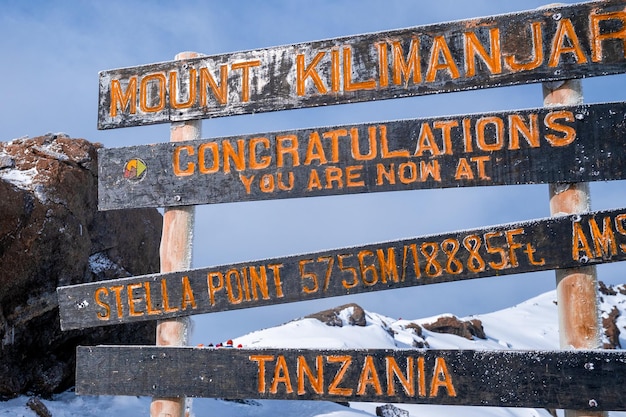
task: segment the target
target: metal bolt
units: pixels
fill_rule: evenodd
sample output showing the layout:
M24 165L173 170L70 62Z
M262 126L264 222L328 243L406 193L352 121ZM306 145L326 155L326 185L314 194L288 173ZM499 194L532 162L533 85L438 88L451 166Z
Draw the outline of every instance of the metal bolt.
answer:
M598 404L596 400L595 399L591 399L590 401L589 399L589 406L592 407L598 407Z

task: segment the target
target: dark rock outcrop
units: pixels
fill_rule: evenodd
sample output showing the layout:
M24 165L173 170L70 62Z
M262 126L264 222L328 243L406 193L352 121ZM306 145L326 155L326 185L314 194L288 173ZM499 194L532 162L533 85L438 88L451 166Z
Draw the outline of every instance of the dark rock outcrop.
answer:
M329 326L342 327L344 323L340 316L341 312L347 309L352 309L349 315L347 316L348 322L351 325L365 327L366 323L365 313L362 307L354 303L351 303L337 307L332 309L326 310L306 316L306 318L314 318L324 323Z
M475 337L482 339L487 339L481 321L477 319L466 321L462 321L454 316L441 316L433 323L425 324L421 325L427 330L438 333L446 333L456 335L471 340Z
M608 342L603 343L603 349L621 349L620 339L619 341L620 331L617 325L617 319L620 315L619 309L614 305L612 309L608 314L603 314L602 318L602 323L604 334Z
M381 406L377 406L375 410L376 416L383 417L409 417L409 412L400 408L396 407L395 405L389 404L385 404Z
M159 246L162 223L161 216L156 209L144 209L101 212L97 210L97 146L81 139L71 139L64 134L48 135L30 139L20 139L0 144L0 285L0 400L27 393L45 396L69 388L73 383L76 345L113 344L154 344L154 323L107 327L66 332L60 330L56 292L58 286L157 272L159 268Z

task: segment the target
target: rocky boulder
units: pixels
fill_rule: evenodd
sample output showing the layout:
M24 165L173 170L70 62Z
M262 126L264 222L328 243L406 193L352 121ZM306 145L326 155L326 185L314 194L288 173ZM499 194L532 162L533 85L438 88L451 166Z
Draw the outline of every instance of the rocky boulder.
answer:
M348 304L319 312L307 316L304 318L314 318L324 323L329 326L337 327L341 327L345 324L364 327L366 324L365 312L362 307L354 303Z
M427 330L438 333L447 333L466 338L467 340L472 340L476 337L482 339L487 339L483 327L482 323L479 319L474 319L466 321L462 321L455 316L441 316L433 323L423 324L423 327Z
M159 268L159 246L163 219L156 209L143 209L102 212L97 211L97 149L100 145L81 139L72 139L62 134L50 134L30 139L18 139L0 144L0 260L0 400L23 394L49 395L73 386L76 346L100 344L154 344L155 323L105 327L65 332L60 330L56 292L58 286L157 272Z

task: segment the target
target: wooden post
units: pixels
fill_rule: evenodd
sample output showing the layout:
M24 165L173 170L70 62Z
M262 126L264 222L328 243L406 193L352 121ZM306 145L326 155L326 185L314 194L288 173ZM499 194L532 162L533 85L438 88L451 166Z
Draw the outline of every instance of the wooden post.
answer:
M195 205L164 208L162 239L160 249L160 269L162 273L187 270L191 268L193 231L195 216ZM156 346L184 346L188 344L189 336L189 316L158 321L156 333ZM185 397L178 398L153 398L149 412L151 417L185 417ZM201 133L201 120L184 121L171 123L170 136L170 141L175 142L200 139ZM198 57L199 53L191 52L183 52L176 55L175 60L182 60Z
M601 327L599 317L599 305L597 293L597 276L595 266L582 266L578 268L556 270L557 297L559 324L560 347L564 349L596 349L601 348ZM588 183L576 183L564 184L550 184L549 188L550 196L550 211L552 216L582 213L590 211L590 195ZM573 105L582 104L583 98L581 80L567 80L566 81L550 82L543 83L544 106ZM565 410L565 417L588 417L608 416L606 412L595 412L571 410Z

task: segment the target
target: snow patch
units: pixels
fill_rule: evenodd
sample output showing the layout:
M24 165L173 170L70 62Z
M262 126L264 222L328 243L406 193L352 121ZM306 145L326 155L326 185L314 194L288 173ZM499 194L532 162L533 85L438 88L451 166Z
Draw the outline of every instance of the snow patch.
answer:
M556 291L551 291L513 307L492 313L467 317L460 320L477 319L482 321L487 339L470 340L455 335L431 332L422 328L422 339L417 334L417 326L431 322L438 317L412 320L397 320L372 312L366 312L367 326L328 326L316 319L309 318L297 320L275 327L254 332L234 339L234 345L241 344L246 348L272 348L353 349L360 348L393 349L409 347L413 340L425 340L432 349L472 349L476 350L529 349L534 350L559 349ZM258 400L248 404L217 399L194 399L190 417L228 416L249 417L270 417L286 415L304 417L352 417L375 416L378 403L351 402L349 408L332 402L304 401ZM93 417L113 414L117 417L132 417L148 414L151 398L123 397L76 397L73 392L67 392L48 400L42 400L55 417ZM468 417L552 417L546 409L448 406L406 404L396 404L399 408L408 411L410 416L433 417L463 416ZM624 311L626 304L626 292L623 287L615 287L616 295L602 295L602 309L609 312L615 305L621 312L617 325L622 329L626 326ZM26 405L27 397L20 397L0 404L0 417L31 417L35 414ZM102 253L90 257L90 267L98 269L116 265ZM608 412L609 417L626 417L626 412ZM344 322L349 316L350 312L348 307L339 314ZM564 415L559 409L559 417Z
M106 271L115 271L120 274L125 274L126 271L121 267L110 259L104 252L99 252L94 254L89 257L89 267L91 271L95 274L99 274Z

